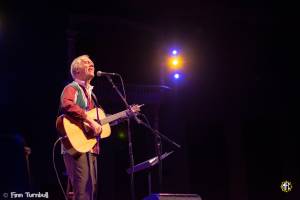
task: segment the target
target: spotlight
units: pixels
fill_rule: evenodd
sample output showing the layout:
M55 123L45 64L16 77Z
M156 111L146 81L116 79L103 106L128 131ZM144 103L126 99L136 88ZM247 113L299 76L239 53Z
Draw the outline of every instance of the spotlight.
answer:
M181 56L169 56L167 63L168 68L171 70L177 70L182 68L183 64L183 60Z
M182 83L185 79L185 64L186 64L184 56L182 49L173 48L169 48L167 54L168 55L165 55L166 60L165 64L166 70L162 70L161 77L163 84L165 84L165 82L164 80L167 79L166 83L167 82L169 84L173 84L173 86L177 86L177 85Z
M172 76L176 79L179 79L180 78L180 74L178 73L176 73Z
M177 65L178 64L178 60L176 59L175 58L172 62L173 65Z
M173 50L172 53L172 55L177 55L178 51L177 50Z

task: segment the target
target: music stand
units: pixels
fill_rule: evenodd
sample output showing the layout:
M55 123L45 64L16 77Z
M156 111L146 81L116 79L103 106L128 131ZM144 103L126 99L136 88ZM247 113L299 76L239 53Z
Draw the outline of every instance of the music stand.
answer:
M152 168L154 166L159 162L158 156L156 156L134 166L133 169L133 173L137 173L136 172ZM149 169L148 174L148 186L149 196L151 193L151 173ZM170 151L172 152L166 152L162 155L160 156L160 160L162 160L164 159L174 152L175 151ZM126 170L129 175L132 171L132 168L130 168Z

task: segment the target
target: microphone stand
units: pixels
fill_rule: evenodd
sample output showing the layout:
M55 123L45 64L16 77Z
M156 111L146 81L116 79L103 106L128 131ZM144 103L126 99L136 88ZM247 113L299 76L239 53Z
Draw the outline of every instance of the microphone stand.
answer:
M130 121L131 120L127 119L128 125L128 142L129 154L130 164L131 174L130 172L131 197L132 200L135 200L135 196L134 179L134 175L133 171L134 165L133 151L132 144L132 140L130 126ZM126 106L126 108L130 110L131 109L126 99L114 83L112 79L109 75L105 75L105 76L112 85L113 87L121 98L124 103ZM134 115L135 121L136 119L139 124L139 119ZM120 77L122 77L118 74L114 74L116 75Z

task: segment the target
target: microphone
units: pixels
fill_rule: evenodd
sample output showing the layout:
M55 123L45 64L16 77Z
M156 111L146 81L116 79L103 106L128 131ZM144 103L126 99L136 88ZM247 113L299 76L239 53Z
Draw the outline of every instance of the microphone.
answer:
M116 73L111 73L107 72L97 71L97 73L96 73L98 77L103 76L114 76L118 74Z

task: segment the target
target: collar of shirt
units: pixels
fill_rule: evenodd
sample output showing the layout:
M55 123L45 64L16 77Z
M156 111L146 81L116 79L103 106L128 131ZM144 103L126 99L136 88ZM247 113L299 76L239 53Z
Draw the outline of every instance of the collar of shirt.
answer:
M92 90L94 86L93 86L89 84L86 85L85 83L86 82L78 79L75 79L75 83L76 81L77 83L85 88L89 95L91 95L92 91Z

